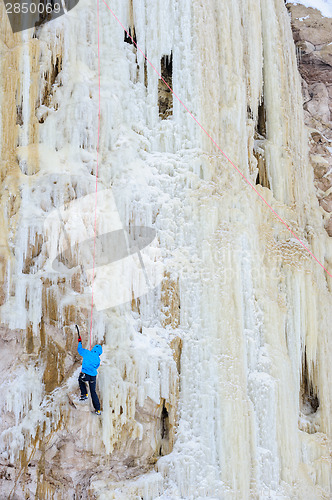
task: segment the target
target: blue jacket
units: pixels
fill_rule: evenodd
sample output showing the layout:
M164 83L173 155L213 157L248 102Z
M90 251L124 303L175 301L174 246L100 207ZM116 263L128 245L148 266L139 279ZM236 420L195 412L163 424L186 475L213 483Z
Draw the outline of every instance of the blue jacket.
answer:
M82 347L82 343L79 341L77 350L80 355L83 356L82 372L88 375L95 376L97 375L97 370L100 365L100 358L99 358L102 353L102 349L101 345L95 345L91 351Z

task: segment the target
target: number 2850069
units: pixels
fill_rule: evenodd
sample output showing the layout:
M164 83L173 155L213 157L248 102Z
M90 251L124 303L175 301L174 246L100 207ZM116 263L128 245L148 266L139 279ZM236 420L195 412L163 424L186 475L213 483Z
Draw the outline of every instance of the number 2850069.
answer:
M38 13L41 14L60 13L62 5L59 0L59 3L55 1L42 3L42 2L38 3L38 4L32 1L30 2L26 2L6 3L6 8L7 14L21 14L19 13L27 14L29 13L34 14Z

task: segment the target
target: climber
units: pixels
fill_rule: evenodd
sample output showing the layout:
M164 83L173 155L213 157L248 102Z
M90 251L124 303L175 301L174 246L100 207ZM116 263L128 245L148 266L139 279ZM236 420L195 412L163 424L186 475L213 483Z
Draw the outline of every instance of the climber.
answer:
M77 350L79 354L83 357L82 370L79 376L79 385L81 393L80 401L85 401L88 397L86 383L88 381L93 405L95 410L95 414L100 415L100 404L99 399L96 392L96 386L97 370L100 365L100 358L99 358L102 353L102 349L101 345L95 345L91 351L82 347L82 340L80 335L79 330L77 325L75 325L77 330L78 336L78 346Z

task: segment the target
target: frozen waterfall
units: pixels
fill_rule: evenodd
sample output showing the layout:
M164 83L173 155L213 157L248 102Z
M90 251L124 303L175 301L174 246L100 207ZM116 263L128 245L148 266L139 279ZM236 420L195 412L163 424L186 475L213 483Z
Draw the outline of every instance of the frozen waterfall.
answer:
M76 354L75 323L80 324L86 348L89 336L92 270L79 262L68 268L64 258L55 270L54 259L93 235L93 221L98 113L97 3L81 0L73 10L51 22L13 35L3 5L1 9L1 172L0 253L1 383L0 464L8 477L1 484L6 498L66 499L70 498L113 499L327 499L331 493L331 321L331 279L243 180L163 83L101 0L100 5L100 49L101 105L98 183L98 234L139 226L155 229L156 239L141 252L95 268L95 303L92 325L93 343L102 343L104 352L98 378L98 389L103 411L100 420L79 403L77 381L81 360ZM332 273L332 248L315 195L303 116L301 87L289 17L283 0L105 0L148 58L214 140L325 267Z

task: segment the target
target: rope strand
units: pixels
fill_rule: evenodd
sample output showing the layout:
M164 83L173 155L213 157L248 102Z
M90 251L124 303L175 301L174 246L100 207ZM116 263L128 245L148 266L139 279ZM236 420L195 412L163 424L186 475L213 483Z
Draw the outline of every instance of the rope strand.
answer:
M97 208L98 186L98 176L99 158L100 136L100 124L101 102L101 95L100 72L100 44L99 7L99 0L97 0L97 24L98 46L98 122L97 145L96 173L95 205L94 231L94 242L93 261L92 284L91 312L90 317L90 341L89 343L91 351L92 337L93 306L94 281L95 273L95 262L96 240L97 216Z

